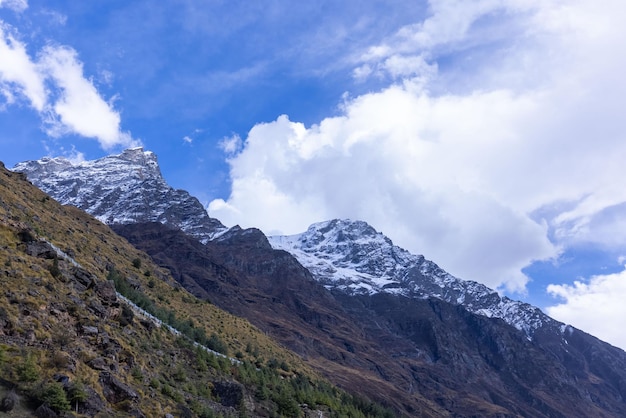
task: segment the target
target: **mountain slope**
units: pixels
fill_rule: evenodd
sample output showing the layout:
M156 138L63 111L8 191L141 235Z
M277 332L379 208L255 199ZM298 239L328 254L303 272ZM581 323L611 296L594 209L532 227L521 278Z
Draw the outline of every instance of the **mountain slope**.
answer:
M65 204L72 205L84 210L91 214L101 221L108 224L120 224L155 221L174 226L203 241L207 241L217 234L226 229L218 220L210 218L198 200L182 190L175 190L166 183L162 176L154 153L138 148L128 149L118 155L108 156L97 160L73 163L64 158L44 158L40 160L20 163L14 167L13 171L25 173L32 182L55 199Z
M445 416L445 411L418 393L407 398L405 391L396 387L396 382L383 380L373 366L375 359L385 359L386 353L375 342L364 338L358 326L334 298L287 252L273 250L262 233L258 230L233 228L219 238L204 245L187 235L157 223L114 226L115 231L152 256L158 264L169 269L175 279L198 297L210 300L214 304L236 315L246 318L282 344L299 355L309 364L335 383L350 391L356 390L366 397L377 400L400 411L409 409L411 415L430 417ZM345 347L359 347L359 353L351 353Z
M69 408L79 416L162 417L167 415L212 417L329 416L391 416L387 411L361 398L352 397L321 380L294 355L278 345L249 323L193 296L178 285L166 271L156 266L145 253L140 252L106 226L77 208L62 206L28 182L23 175L7 171L0 162L0 333L0 412L15 416L67 416Z
M482 285L457 279L423 257L409 254L365 223L335 220L314 225L305 233L290 237L274 237L269 240L258 230L234 228L199 239L174 228L157 223L116 223L115 230L170 271L173 277L195 295L237 315L244 317L287 347L338 385L375 398L408 416L436 416L615 417L626 416L626 353L574 328L558 323L530 305L504 298ZM63 199L71 188L61 182L50 186L55 198ZM169 203L155 195L152 205L159 207ZM106 194L93 192L93 199L106 199ZM107 189L107 177L102 175L102 188ZM127 201L128 208L133 208L138 202ZM89 176L90 167L86 164L84 176ZM31 179L37 184L39 176Z
M347 388L357 388L364 393L403 411L408 416L439 416L618 417L626 413L625 395L626 359L624 352L571 327L555 330L552 326L535 328L532 337L501 319L477 314L459 304L453 304L441 298L422 295L416 299L397 292L347 292L342 287L326 289L284 252L270 249L260 231L236 229L204 245L181 233L157 224L116 226L117 231L174 273L174 277L197 295L248 319L298 354L336 383ZM344 243L351 241L344 235Z

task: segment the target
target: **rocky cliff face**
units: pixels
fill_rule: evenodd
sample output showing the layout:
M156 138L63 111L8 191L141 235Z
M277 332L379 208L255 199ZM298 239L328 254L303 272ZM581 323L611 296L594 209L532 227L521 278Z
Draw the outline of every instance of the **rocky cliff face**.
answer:
M108 156L97 160L73 163L63 158L45 158L35 161L29 161L17 164L12 170L24 173L32 183L61 203L72 205L84 210L108 225L155 221L178 228L195 237L201 241L205 242L226 229L219 221L210 217L197 199L185 191L172 189L162 177L155 154L140 148L129 149L118 155Z

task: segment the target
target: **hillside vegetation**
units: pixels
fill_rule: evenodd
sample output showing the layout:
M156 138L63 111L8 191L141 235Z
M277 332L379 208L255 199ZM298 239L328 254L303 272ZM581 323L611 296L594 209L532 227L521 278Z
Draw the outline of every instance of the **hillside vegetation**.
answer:
M299 357L281 347L251 324L191 295L172 279L167 271L156 266L147 255L137 250L103 224L78 209L61 205L30 184L23 175L11 172L0 166L0 410L14 416L57 416L182 416L359 417L392 416L390 412L364 399L347 394L326 382L305 366Z

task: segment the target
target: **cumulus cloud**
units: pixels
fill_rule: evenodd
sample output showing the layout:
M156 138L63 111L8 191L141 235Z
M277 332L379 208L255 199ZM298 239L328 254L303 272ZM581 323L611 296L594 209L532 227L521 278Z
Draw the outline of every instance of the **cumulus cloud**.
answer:
M616 346L626 349L626 330L621 323L626 314L626 304L624 304L624 295L626 295L626 270L614 274L593 276L587 281L575 281L573 285L549 285L547 289L552 296L565 300L564 302L547 308L547 313L556 319L574 326L583 330L591 330L595 336Z
M47 99L47 93L45 87L43 78L39 72L36 64L32 62L27 52L24 44L15 39L14 35L10 33L10 28L0 22L0 55L2 58L0 61L0 88L5 91L5 95L10 103L14 102L16 96L25 96L33 108L38 111L42 111Z
M74 50L66 47L46 47L42 52L39 63L41 69L60 89L59 96L51 108L54 112L47 121L46 132L53 136L68 133L75 133L84 137L96 138L104 149L110 149L118 145L127 146L137 145L129 134L120 131L120 115L112 108L111 104L104 101L91 81L84 77L82 65L78 59Z
M104 149L109 150L116 146L134 146L140 143L120 129L120 115L113 107L112 103L106 101L102 98L91 80L85 77L82 64L78 58L75 49L63 46L45 46L35 60L30 56L25 44L17 40L15 30L0 21L0 92L5 98L6 106L25 99L29 105L41 115L44 122L44 130L49 135L55 137L71 133L97 140Z
M626 7L617 1L590 2L526 1L491 1L469 2L431 1L431 17L399 30L395 35L366 50L355 64L355 75L365 82L369 76L388 77L389 87L344 101L341 114L307 127L284 115L269 123L258 124L248 134L241 151L230 157L232 188L230 198L210 203L211 214L226 223L260 227L267 232L297 233L315 221L337 217L364 219L409 250L427 255L455 275L512 291L524 291L527 280L520 270L534 260L556 257L563 246L590 238L599 219L626 228L626 223L604 211L626 201L626 190L614 181L626 176L625 120L620 114L626 87L622 74L626 71L626 59L616 52L626 35L618 17ZM562 201L573 202L561 211L547 212L542 209Z
M548 257L555 254L543 227L526 217L524 213L489 195L487 188L490 174L489 165L504 150L514 155L517 138L505 129L529 104L500 92L469 98L416 96L401 87L394 87L379 93L362 96L347 104L345 116L330 118L309 129L282 116L274 122L255 126L249 133L243 151L231 160L232 194L226 206L224 201L210 206L211 213L226 223L242 223L259 226L267 231L278 230L288 233L302 232L313 221L335 217L348 217L366 220L393 238L398 244L437 260L452 272L496 286L503 285L513 290L522 290L527 280L519 271L531 260ZM499 109L491 114L500 123L482 127L483 115L491 109Z

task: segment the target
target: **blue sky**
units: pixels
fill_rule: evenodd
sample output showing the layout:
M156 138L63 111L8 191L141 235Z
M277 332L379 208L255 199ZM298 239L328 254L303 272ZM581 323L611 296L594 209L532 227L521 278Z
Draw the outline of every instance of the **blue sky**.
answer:
M459 277L480 281L511 296L538 305L554 316L626 348L626 333L618 323L626 312L626 271L626 189L621 184L626 175L626 120L623 116L626 66L624 51L626 6L616 0L542 0L321 1L303 5L279 0L262 2L182 1L68 1L0 0L0 158L7 166L48 155L91 160L138 144L156 153L166 180L175 187L186 189L208 206L209 213L228 225L256 226L268 233L300 233L312 222L339 217L363 219L414 253L421 253Z

